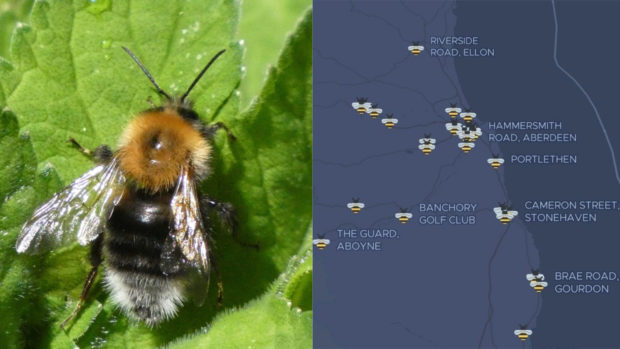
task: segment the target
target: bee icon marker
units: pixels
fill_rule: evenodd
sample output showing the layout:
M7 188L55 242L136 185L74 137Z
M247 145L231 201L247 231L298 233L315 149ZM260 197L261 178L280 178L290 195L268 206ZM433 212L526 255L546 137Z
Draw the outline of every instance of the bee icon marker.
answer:
M514 333L521 341L525 341L529 338L528 337L532 335L532 330L527 329L527 326L525 325L519 325L520 328L514 331Z
M369 103L367 98L359 97L357 97L355 102L352 103L352 107L360 114L363 114L367 112L370 107L371 109L372 104L370 102Z
M429 155L435 148L436 139L432 138L430 138L431 134L425 134L424 138L419 139L419 143L420 143L418 147L425 155Z
M445 107L445 112L449 115L451 119L457 119L455 118L461 113L462 109L457 107L456 104L451 104L450 107L446 108Z
M407 223L412 217L413 216L411 212L410 214L406 209L401 209L399 213L398 211L395 215L396 220L397 219L403 224Z
M496 215L496 218L503 224L507 224L511 222L518 214L518 211L514 210L508 205L505 203L501 204L500 202L499 207L495 207L493 210Z
M530 281L530 285L534 290L537 293L541 293L548 284L545 280L545 276L537 270L532 270L532 272L526 275L526 280Z
M490 164L493 169L497 169L504 163L504 159L499 157L499 155L493 154L491 158L487 159L487 163Z
M369 108L367 112L373 119L379 116L383 111L381 108L378 108L378 104L372 104L370 108Z
M330 240L325 238L325 234L320 234L317 239L313 239L313 244L320 250L322 250L330 244Z
M347 207L355 214L359 213L361 210L361 209L365 207L365 204L361 202L359 198L353 198L351 202L347 204Z
M449 122L445 124L446 130L450 132L453 135L457 135L457 134L461 129L462 125L455 119L451 119L450 122Z
M382 124L384 124L388 129L392 129L398 122L398 119L394 118L393 115L394 114L388 114L386 118L382 119Z
M465 111L464 112L460 112L460 116L464 121L469 122L476 118L477 114L473 112L469 109L465 109Z
M414 55L416 56L420 54L423 50L424 52L424 46L423 46L418 42L414 41L409 47L408 45L408 50Z

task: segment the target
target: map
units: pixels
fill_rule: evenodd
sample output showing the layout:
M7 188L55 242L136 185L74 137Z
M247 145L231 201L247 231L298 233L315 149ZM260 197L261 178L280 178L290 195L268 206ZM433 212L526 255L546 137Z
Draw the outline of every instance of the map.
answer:
M314 347L323 348L620 348L620 163L618 102L620 71L618 43L620 1L336 1L316 0L314 4L314 294Z

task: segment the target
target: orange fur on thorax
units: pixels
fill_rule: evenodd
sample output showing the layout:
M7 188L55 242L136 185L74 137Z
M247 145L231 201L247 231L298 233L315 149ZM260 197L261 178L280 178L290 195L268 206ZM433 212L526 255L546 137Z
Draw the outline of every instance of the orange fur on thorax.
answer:
M206 173L207 169L207 163L210 153L210 146L195 128L174 111L166 109L162 111L150 111L140 115L130 122L120 140L119 149L120 166L127 176L135 181L139 186L155 192L172 188L176 183L183 165L189 164L198 175Z

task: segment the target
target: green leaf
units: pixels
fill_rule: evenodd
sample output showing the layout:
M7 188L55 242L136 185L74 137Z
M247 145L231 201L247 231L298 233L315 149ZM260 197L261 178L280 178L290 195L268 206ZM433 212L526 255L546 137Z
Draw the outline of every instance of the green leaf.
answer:
M242 16L237 37L245 42L246 53L244 61L245 74L239 89L241 93L240 97L242 106L248 105L253 97L259 92L267 77L269 67L275 63L279 52L283 46L283 41L294 29L300 17L312 4L312 0L283 1L279 0L264 0L260 1L242 1ZM268 26L268 30L263 29Z
M25 19L31 8L34 0L0 0L0 56L8 56L10 39L15 25Z
M263 333L259 327L251 334L256 343L293 343L293 339L311 337L311 312L291 312L289 305L307 310L311 305L311 261L300 275L287 273L289 260L308 242L307 231L311 218L311 12L307 12L281 54L277 66L270 70L263 90L249 109L240 115L237 88L240 84L242 47L234 40L238 17L238 2L231 0L150 2L146 1L76 0L34 3L29 23L17 26L12 36L9 60L0 59L0 102L11 109L3 112L0 133L0 151L10 155L0 160L0 199L0 277L0 313L9 314L0 326L0 347L124 347L157 347L191 335L205 327L220 328L218 312L245 319L236 326L251 327L256 308L245 303L252 301L265 309L273 309L272 321L290 321L292 327L283 326L277 331L288 331L295 336L291 341L273 342L272 333ZM261 244L261 251L238 245L225 230L216 229L214 252L225 288L223 308L216 307L215 281L204 306L184 305L177 317L153 329L128 320L109 299L99 275L83 307L66 333L59 326L76 304L88 271L88 249L75 244L38 256L17 256L13 247L21 225L43 201L93 165L89 160L65 142L71 136L90 149L102 143L114 145L125 124L137 113L149 107L147 97L159 101L146 77L120 47L130 47L169 94L181 94L215 52L227 47L227 53L218 60L191 93L195 108L205 122L216 120L226 123L238 138L233 143L223 134L216 136L213 173L201 188L216 200L232 202L239 213L241 239ZM209 341L216 347L226 347L226 343L244 343L251 338L237 330L225 330ZM289 275L284 284L280 283L282 294L274 294L273 285L279 275Z
M215 320L213 326L185 339L173 343L170 347L174 349L219 347L228 348L250 347L257 348L312 348L312 309L304 309L298 306L295 301L288 298L291 284L296 291L294 295L303 294L311 298L312 286L299 281L312 273L312 252L311 248L312 230L309 228L299 253L291 258L286 269L274 283L269 291L260 298L247 304L239 309L234 309L218 316Z
M15 240L22 224L37 205L60 187L60 183L53 169L48 168L39 175L35 175L36 163L31 143L28 135L18 135L19 128L15 115L7 108L0 113L0 152L5 155L0 159L0 195L3 199L0 203L0 282L2 286L0 294L0 314L4 314L0 324L0 344L4 347L30 346L37 337L32 335L41 328L46 316L45 308L42 304L41 294L35 283L41 271L38 267L44 261L44 257L37 257L27 260L19 257L15 251ZM27 321L32 325L26 328L22 327L22 321Z

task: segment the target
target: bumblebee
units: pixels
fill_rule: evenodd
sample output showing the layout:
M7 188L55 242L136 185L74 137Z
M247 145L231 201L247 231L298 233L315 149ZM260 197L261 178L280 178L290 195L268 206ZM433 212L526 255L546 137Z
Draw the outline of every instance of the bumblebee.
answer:
M367 112L372 107L372 103L368 102L367 98L358 97L355 102L352 103L352 106L359 114L363 114Z
M537 270L532 270L532 273L527 274L526 277L527 280L530 281L530 285L537 293L541 293L548 285L549 284L545 281L545 276Z
M325 234L320 234L317 239L313 239L313 244L320 250L322 250L330 244L330 240L325 238Z
M520 324L519 329L514 330L514 334L522 341L526 341L533 333L533 331L529 329L528 330L526 325L521 325Z
M382 109L378 107L378 104L372 104L370 108L367 111L372 118L375 118L379 116L383 111Z
M418 55L424 50L424 46L420 45L420 43L418 42L412 42L412 45L408 46L408 50L413 54L417 56Z
M79 311L103 261L105 288L109 291L112 301L129 317L153 326L175 316L188 294L201 304L208 289L208 277L214 266L210 245L211 225L208 220L213 210L232 232L235 240L240 241L235 226L234 209L230 204L218 202L198 192L197 183L207 177L210 171L209 160L212 154L210 141L219 129L225 130L233 141L234 137L223 123L204 124L199 118L187 97L206 71L225 50L218 52L206 65L181 97L172 97L162 90L147 69L129 49L123 48L144 73L164 100L163 105L140 112L127 126L122 134L116 152L106 145L101 145L93 151L81 147L77 141L69 139L77 148L95 160L96 166L78 178L37 209L21 230L16 243L17 252L38 253L76 241L83 245L91 244L90 257L92 268L85 282L80 299L73 312L62 324L63 328ZM218 276L218 305L222 298L223 288Z
M412 217L413 216L412 213L408 212L407 209L401 209L400 212L395 213L395 218L399 220L402 224L406 224Z
M361 202L359 198L354 198L353 197L352 202L348 203L347 206L354 214L358 214L365 206L365 204Z
M514 210L508 205L504 203L499 203L499 206L494 208L493 210L496 215L496 218L503 224L507 224L511 222L518 214L518 211Z
M436 139L432 138L430 138L430 134L426 134L425 133L424 138L419 139L419 143L420 143L418 147L425 155L429 155L435 148Z
M488 159L487 158L487 163L491 165L492 168L497 169L504 163L504 159L499 157L499 155L493 154L492 153L492 157Z

